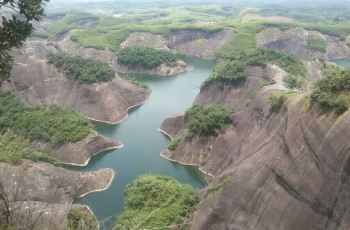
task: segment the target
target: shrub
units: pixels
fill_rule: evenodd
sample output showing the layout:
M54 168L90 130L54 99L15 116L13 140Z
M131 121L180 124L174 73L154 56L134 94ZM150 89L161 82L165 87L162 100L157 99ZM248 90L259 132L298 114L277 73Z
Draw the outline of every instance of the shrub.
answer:
M268 63L272 63L277 65L284 69L287 72L293 75L298 76L305 77L306 73L306 69L304 64L300 61L294 57L281 51L269 49L261 48L260 48L246 56L241 59L246 62L249 65L265 65Z
M51 107L44 107L32 108L27 106L17 97L9 93L0 94L0 131L4 131L8 129L15 131L18 135L35 140L46 141L54 143L62 143L75 142L80 140L87 136L92 131L92 125L87 119L82 117L77 113L71 110L65 108Z
M177 137L175 138L169 143L168 148L169 150L174 151L176 150L179 145L182 141L183 139L181 137Z
M311 35L308 37L307 44L308 42L308 47L310 47L312 49L323 52L326 52L326 41L320 37L319 36Z
M128 47L121 50L118 54L118 61L119 63L133 66L142 66L142 67L150 69L158 66L164 63L165 64L172 65L177 62L178 58L179 58L178 55L163 50L159 50L152 48L145 47L139 46L134 46L132 47Z
M76 81L83 83L90 84L98 82L108 81L113 79L116 73L112 69L106 62L99 60L89 59L91 58L74 57L63 53L50 53L47 57L49 63L54 65L57 68L61 70L66 74L67 78L71 80Z
M333 66L326 66L323 76L316 84L314 89L311 95L311 100L318 103L322 108L330 110L335 110L336 114L340 115L341 114L348 110L349 104L349 98L348 98L350 87L350 69L341 69L337 67Z
M30 160L36 162L42 161L43 162L47 162L56 165L60 164L56 159L48 154L43 152L37 151L31 148L29 141L11 132L7 132L7 133L0 135L0 162L3 162L14 165L18 165L22 163L22 159Z
M204 136L215 136L226 129L229 125L233 123L232 113L233 112L221 106L201 107L203 106L194 106L187 110L185 114L185 118L188 124L188 128L189 136L193 136L197 135Z
M236 85L245 79L245 66L242 62L236 61L222 61L215 66L212 74L210 78L204 82L203 87L204 87L210 83L208 82L217 81Z
M98 228L98 225L97 220L89 211L82 208L83 207L77 208L79 207L72 207L69 212L68 214L67 221L67 226L68 230L94 230Z
M270 107L271 112L278 112L284 103L288 98L288 94L285 92L281 92L283 93L273 93L271 94L269 100L270 98L271 109Z
M226 176L222 178L220 182L219 182L215 185L212 187L208 189L207 194L210 196L214 194L222 188L225 187L225 186L233 181L233 177L231 176Z
M146 175L138 178L126 187L126 199L123 213L117 218L115 225L115 229L149 229L178 224L182 224L187 217L194 211L194 207L198 202L198 194L193 188L187 185L183 185L171 178L164 176ZM154 214L150 216L151 212Z
M286 84L288 88L294 89L298 89L305 88L306 86L306 79L303 77L299 76L289 75L288 77L284 79L284 81Z

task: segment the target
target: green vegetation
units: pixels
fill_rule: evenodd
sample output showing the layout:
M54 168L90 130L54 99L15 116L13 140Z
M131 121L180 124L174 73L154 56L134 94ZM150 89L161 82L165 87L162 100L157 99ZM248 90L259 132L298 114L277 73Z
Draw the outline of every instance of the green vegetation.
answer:
M323 52L326 52L326 41L320 37L319 36L311 35L308 37L307 44L308 42L308 47L310 47L312 49Z
M92 48L104 50L105 49L108 47L108 44L104 37L99 35L99 34L94 31L88 30L75 30L70 33L70 34L73 41L75 41L81 45L86 48Z
M210 82L217 81L230 84L237 84L244 80L245 78L245 66L242 62L236 61L222 61L215 66L212 75L203 83L203 87L204 87Z
M18 48L22 46L27 37L29 37L34 29L33 22L38 22L44 14L44 7L47 0L28 0L19 2L15 0L2 0L0 3L1 18L0 35L0 86L3 81L10 79L13 62L13 58L10 54L11 48Z
M126 40L129 36L131 32L127 30L118 30L120 31L109 33L111 34L106 35L106 39L108 43L109 49L115 52L118 52L120 49L120 44Z
M68 214L67 221L67 226L68 230L94 230L98 228L98 225L96 217L91 213L87 210L82 208L76 207L72 207L69 212Z
M37 162L41 161L50 163L56 165L60 164L55 158L46 153L37 151L31 148L28 140L13 133L9 131L0 135L0 162L3 162L14 165L18 165L22 163L23 159L31 160L32 161Z
M181 137L177 137L175 138L169 143L168 148L169 150L174 151L175 151L181 142L182 142L183 138Z
M207 194L210 196L214 195L214 194L222 188L227 185L233 181L233 177L231 176L224 176L221 180L221 181L216 184L212 187L208 189Z
M118 62L119 62L123 64L134 66L141 65L142 67L150 69L151 68L157 67L162 64L164 63L165 64L172 65L177 62L178 58L179 58L178 55L163 50L159 50L152 48L145 47L139 46L132 46L134 47L130 47L122 49L119 53L118 58Z
M274 92L276 93L272 93L269 98L271 106L270 111L273 112L278 112L281 108L284 103L288 98L290 94L290 92Z
M126 187L126 199L124 211L116 220L115 229L146 229L159 228L170 225L183 224L188 216L194 211L195 206L198 202L198 194L193 188L187 185L183 185L170 177L150 175L140 177Z
M349 104L350 80L350 69L342 69L338 67L332 65L328 65L325 69L322 77L316 84L315 88L312 93L311 98L313 102L317 102L320 105L325 109L331 110L335 110L336 114L341 114L348 110Z
M290 75L284 79L284 81L287 87L291 89L302 89L306 87L307 81L305 78L306 77Z
M75 142L81 140L91 132L92 125L87 119L83 118L75 112L68 109L55 107L45 107L31 108L27 106L18 98L12 94L7 93L5 94L0 94L0 131L5 131L9 129L13 130L16 134L26 138L54 143L64 143Z
M207 86L210 82L215 81L227 82L227 78L233 77L233 81L230 83L237 83L245 78L244 73L245 66L249 65L264 66L269 63L276 64L292 75L298 77L299 81L295 82L290 82L292 87L294 83L295 83L297 88L301 83L300 77L301 78L305 77L306 73L306 69L303 63L292 56L281 51L262 48L259 48L256 43L256 36L257 32L264 28L264 21L256 21L258 22L240 23L235 23L234 26L235 34L232 40L224 45L222 47L217 54L218 63L214 69L213 75L202 85ZM294 81L297 79L288 79Z
M295 76L298 76L305 77L306 73L306 69L303 63L294 57L281 51L276 50L259 48L260 49L254 50L256 51L250 54L252 55L247 56L242 59L243 60L249 65L259 65L263 66L269 63L275 64L279 66L287 72Z
M57 68L65 72L67 78L71 80L76 81L83 83L90 84L98 82L108 81L114 78L115 73L107 63L103 61L99 60L89 59L91 58L74 57L63 53L50 53L47 57L49 63L54 65Z
M232 111L229 110L221 106L214 106L206 107L198 106L194 106L186 111L185 116L188 126L188 136L192 137L196 135L205 136L215 136L226 129L230 125L232 125L233 121L232 115Z

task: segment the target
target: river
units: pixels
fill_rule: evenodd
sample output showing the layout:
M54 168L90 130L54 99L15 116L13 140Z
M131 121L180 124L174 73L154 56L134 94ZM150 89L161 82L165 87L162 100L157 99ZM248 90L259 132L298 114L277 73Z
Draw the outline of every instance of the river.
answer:
M109 228L113 223L116 216L122 212L124 203L124 187L142 174L151 174L168 175L178 180L179 182L189 184L198 189L202 188L205 184L205 181L195 168L184 166L170 162L160 156L161 149L165 149L170 140L157 130L165 118L175 114L182 113L191 106L196 96L199 92L200 85L208 78L212 70L213 64L212 62L193 57L184 60L190 65L194 67L192 71L169 77L162 77L143 74L134 74L137 79L151 88L152 92L145 104L129 112L129 116L125 121L118 125L114 125L99 123L95 123L97 131L103 135L119 140L124 144L124 148L103 153L92 158L87 167L79 168L74 169L81 171L91 171L106 168L111 168L115 171L116 175L109 189L103 192L92 193L87 196L77 200L76 203L85 204L89 206L100 221L104 220L103 228Z
M331 61L339 65L340 66L344 67L345 68L350 68L350 59L344 58L346 59L338 59Z

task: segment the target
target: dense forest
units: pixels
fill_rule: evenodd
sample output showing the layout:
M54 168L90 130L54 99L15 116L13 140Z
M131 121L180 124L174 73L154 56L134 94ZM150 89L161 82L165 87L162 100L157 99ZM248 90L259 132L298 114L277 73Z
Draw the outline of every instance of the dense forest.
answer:
M61 53L51 53L47 55L48 62L64 72L68 79L75 81L82 82L80 83L90 84L100 82L109 81L113 79L115 75L115 73L107 63L103 61L87 58L79 57L74 57L67 54Z
M176 63L179 58L179 56L175 54L163 50L159 50L151 48L139 46L132 46L134 47L130 47L122 49L118 54L118 62L123 64L135 66L141 66L145 68L150 69L156 67L157 67L162 64L173 65Z

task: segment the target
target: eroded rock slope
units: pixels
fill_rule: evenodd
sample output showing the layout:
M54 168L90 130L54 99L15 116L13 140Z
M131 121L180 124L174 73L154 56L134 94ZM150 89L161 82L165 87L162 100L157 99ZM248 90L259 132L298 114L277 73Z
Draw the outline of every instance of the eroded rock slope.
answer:
M269 65L265 70L255 67L248 69L246 81L238 86L231 86L214 83L202 89L195 103L201 105L220 104L235 109L235 125L216 137L187 139L173 152L165 151L163 155L186 164L196 164L204 171L213 175L212 181L201 194L201 201L192 218L191 229L333 229L350 229L350 141L350 111L338 117L331 113L324 114L317 106L310 106L307 93L294 93L279 112L270 112L269 94L273 91L283 90L273 78L283 73ZM181 126L186 128L186 122L181 117L166 119L161 128L169 134L175 136L182 132ZM266 81L271 83L266 86Z
M47 63L46 56L49 51L56 51L57 44L54 46L47 44L45 40L35 39L27 41L25 47L15 52L16 62L11 78L11 84L13 89L28 103L35 106L42 105L52 105L65 106L77 111L90 119L113 123L121 122L127 115L128 109L142 103L146 100L148 93L143 89L122 78L117 75L112 81L92 84L92 85L81 84L67 79L62 72L58 71L54 66ZM114 56L108 51L104 51L92 49L86 49L76 50L72 49L68 46L63 46L68 50L59 49L65 51L71 50L76 55L98 58L106 61L112 65Z

